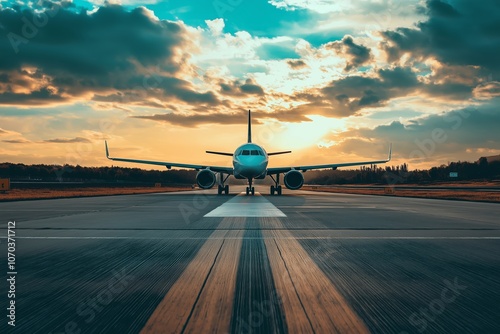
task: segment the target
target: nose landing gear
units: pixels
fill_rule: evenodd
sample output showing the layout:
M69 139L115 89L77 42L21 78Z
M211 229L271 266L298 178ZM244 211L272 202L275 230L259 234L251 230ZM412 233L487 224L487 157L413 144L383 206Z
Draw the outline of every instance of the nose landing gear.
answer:
M251 193L252 197L255 193L255 190L253 186L252 185L252 179L249 179L249 186L246 187L246 195L250 195Z

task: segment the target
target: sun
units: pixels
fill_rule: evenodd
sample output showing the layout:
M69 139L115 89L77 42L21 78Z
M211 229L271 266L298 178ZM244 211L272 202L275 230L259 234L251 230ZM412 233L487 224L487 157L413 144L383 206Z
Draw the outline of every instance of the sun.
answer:
M340 119L329 118L317 115L306 116L312 120L310 122L292 123L284 122L274 123L265 127L270 130L268 136L263 136L264 142L268 142L266 146L271 146L275 149L289 149L296 150L318 145L324 138L324 136L333 131L340 131L345 129L345 122Z

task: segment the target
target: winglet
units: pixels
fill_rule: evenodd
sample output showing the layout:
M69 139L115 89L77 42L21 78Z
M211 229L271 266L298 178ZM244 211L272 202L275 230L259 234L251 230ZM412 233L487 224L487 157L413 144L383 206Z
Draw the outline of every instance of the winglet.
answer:
M109 156L109 152L108 148L107 141L105 141L105 144L106 156L109 160L110 159Z
M392 157L392 143L390 143L390 146L389 153L387 161L390 161Z
M252 111L248 110L248 143L251 143L252 142L251 137L251 112Z

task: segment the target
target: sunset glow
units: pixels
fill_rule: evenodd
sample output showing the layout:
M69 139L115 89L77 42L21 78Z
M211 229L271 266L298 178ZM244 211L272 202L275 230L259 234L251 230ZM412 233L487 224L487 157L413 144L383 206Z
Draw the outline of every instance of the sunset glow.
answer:
M76 164L88 166L111 165L104 155L104 140L108 140L113 155L184 162L230 164L230 159L204 154L205 150L232 151L245 140L246 110L253 111L255 141L271 151L292 149L293 154L275 158L273 164L308 164L384 158L390 142L394 145L394 164L407 163L413 168L436 166L452 161L464 160L475 161L481 156L500 154L500 67L498 61L500 50L498 20L500 9L497 1L483 1L480 7L469 1L301 1L283 0L261 1L112 1L72 0L38 3L7 0L0 3L0 161L17 163ZM440 128L444 134L437 141L433 133Z

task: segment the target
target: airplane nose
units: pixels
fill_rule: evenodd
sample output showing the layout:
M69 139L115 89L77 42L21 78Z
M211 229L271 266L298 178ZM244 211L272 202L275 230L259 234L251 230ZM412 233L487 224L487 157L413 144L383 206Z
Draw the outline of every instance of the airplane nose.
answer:
M239 166L240 174L245 177L257 177L262 175L266 168L266 162L262 159L250 157L247 158L249 159L241 159L239 163Z

